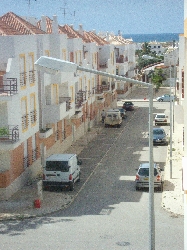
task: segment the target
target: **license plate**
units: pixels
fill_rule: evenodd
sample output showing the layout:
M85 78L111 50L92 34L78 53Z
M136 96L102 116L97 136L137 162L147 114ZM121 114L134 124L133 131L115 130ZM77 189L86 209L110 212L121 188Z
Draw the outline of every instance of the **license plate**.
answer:
M148 180L150 178L144 178L144 180Z

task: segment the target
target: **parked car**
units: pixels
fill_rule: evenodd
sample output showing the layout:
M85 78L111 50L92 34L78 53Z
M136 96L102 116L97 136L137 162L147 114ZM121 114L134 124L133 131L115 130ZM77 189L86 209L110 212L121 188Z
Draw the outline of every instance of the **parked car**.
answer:
M165 94L161 96L156 98L157 101L162 102L170 102L170 98L172 102L173 101L175 100L175 96L172 95L171 97L169 94Z
M119 109L122 119L125 119L127 117L125 109L121 108L119 108Z
M110 109L106 111L106 116L104 121L105 127L110 127L108 126L115 127L120 127L122 123L122 119L119 109L115 108L117 109Z
M162 128L153 128L153 145L162 144L162 145L166 145L168 144L166 136L167 136L167 135L164 129Z
M138 190L142 188L148 188L149 186L149 163L147 162L145 163L141 163L139 166L138 170L136 174L135 183L136 190ZM161 170L158 164L154 163L154 188L157 188L157 190L162 191L163 189L163 177L161 171Z
M80 181L80 169L79 165L81 165L82 161L78 159L77 155L75 154L53 154L46 159L46 162L43 173L43 188L44 190L51 187L68 187L70 191L74 191L74 184L76 181Z
M125 101L123 104L122 108L126 110L127 111L133 111L134 109L134 104L130 101Z
M163 125L167 125L167 116L163 113L157 113L154 120L155 121L155 125L160 125L158 124Z

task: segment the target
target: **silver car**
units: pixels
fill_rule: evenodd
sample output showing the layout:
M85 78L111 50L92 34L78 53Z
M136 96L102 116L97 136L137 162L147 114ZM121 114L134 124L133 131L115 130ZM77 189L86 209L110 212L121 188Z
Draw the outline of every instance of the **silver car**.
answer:
M157 101L162 102L170 102L170 100L173 101L176 99L175 96L171 95L171 97L169 94L165 94L161 96L156 98Z
M135 184L136 188L136 190L138 190L142 188L148 188L149 186L149 163L147 162L145 163L141 163L139 166L138 170L136 174ZM157 188L158 191L162 191L163 189L163 179L162 175L161 170L158 164L154 163L154 188Z
M163 113L157 113L154 120L155 121L155 125L160 125L158 124L163 125L167 125L167 116Z

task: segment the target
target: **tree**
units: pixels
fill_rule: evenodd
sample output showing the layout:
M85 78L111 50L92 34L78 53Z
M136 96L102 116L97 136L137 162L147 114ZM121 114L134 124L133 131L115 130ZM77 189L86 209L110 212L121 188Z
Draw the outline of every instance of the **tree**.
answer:
M163 71L162 69L158 69L156 68L155 70L150 72L149 75L149 77L151 77L152 82L155 86L157 91L159 89L162 84L162 81L165 80L166 80L166 76Z
M142 53L147 55L151 54L151 50L149 46L149 43L145 42L142 46Z

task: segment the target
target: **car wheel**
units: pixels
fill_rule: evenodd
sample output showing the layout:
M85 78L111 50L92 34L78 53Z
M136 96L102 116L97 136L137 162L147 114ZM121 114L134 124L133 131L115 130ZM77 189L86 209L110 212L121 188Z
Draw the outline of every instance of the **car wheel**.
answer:
M80 172L78 176L77 182L80 182Z
M74 181L72 181L69 186L69 190L72 191L74 190Z
M161 192L163 191L163 184L161 184L161 186L156 189Z

